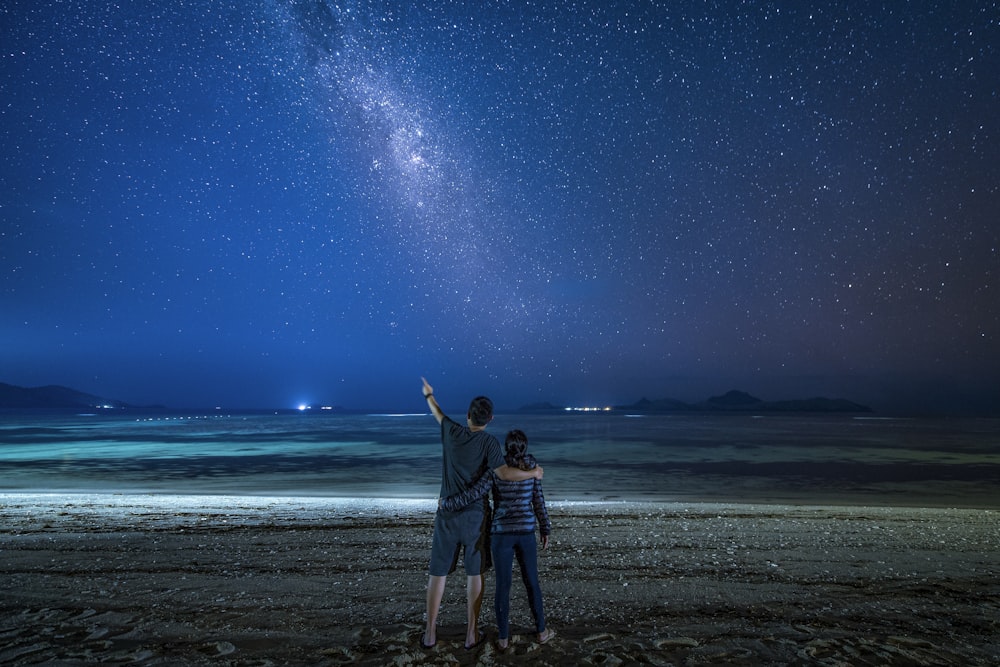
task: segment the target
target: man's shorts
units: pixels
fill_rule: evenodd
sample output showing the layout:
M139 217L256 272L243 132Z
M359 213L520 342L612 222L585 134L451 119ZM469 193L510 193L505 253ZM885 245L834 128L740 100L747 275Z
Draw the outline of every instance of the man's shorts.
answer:
M489 513L482 511L478 506L472 505L458 512L450 512L438 509L435 519L429 570L431 576L446 576L455 571L461 551L464 547L464 568L468 576L480 575L491 567L489 540Z

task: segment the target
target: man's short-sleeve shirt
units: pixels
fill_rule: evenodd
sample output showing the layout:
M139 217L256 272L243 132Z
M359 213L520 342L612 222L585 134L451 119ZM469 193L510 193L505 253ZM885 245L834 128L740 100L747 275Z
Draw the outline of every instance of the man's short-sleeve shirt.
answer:
M443 451L443 463L442 480L440 496L445 497L464 491L476 480L488 470L495 470L505 464L499 440L484 430L473 431L463 424L459 424L445 415L441 425L441 436Z

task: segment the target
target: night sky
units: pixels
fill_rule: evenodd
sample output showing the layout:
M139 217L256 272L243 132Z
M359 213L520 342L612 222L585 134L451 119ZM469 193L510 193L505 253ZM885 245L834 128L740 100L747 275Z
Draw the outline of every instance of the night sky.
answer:
M850 398L886 410L951 406L1000 411L1000 4L994 2L455 2L211 1L126 2L7 0L0 19L0 381L25 386L59 384L124 401L184 407L289 407L302 404L424 409L419 376L427 375L447 411L463 411L472 394L489 393L502 411L537 401L593 405L630 403L643 397L699 400L736 388L769 400L821 396Z

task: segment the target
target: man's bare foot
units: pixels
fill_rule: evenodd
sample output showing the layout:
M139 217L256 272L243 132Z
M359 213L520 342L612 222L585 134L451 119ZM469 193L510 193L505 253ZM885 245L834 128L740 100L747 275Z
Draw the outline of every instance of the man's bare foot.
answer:
M474 636L476 638L470 642L467 637L467 640L465 646L466 650L470 651L475 649L479 647L486 639L486 633L481 630L477 630Z

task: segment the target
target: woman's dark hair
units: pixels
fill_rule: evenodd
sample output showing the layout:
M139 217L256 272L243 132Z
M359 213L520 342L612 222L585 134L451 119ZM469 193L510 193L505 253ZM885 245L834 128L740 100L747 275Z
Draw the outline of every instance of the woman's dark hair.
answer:
M507 432L505 443L506 457L510 466L517 467L521 467L520 465L523 461L525 457L527 448L527 437L523 431L516 429Z
M493 404L491 400L484 396L478 396L471 401L468 413L468 417L472 424L476 426L485 426L493 419Z

